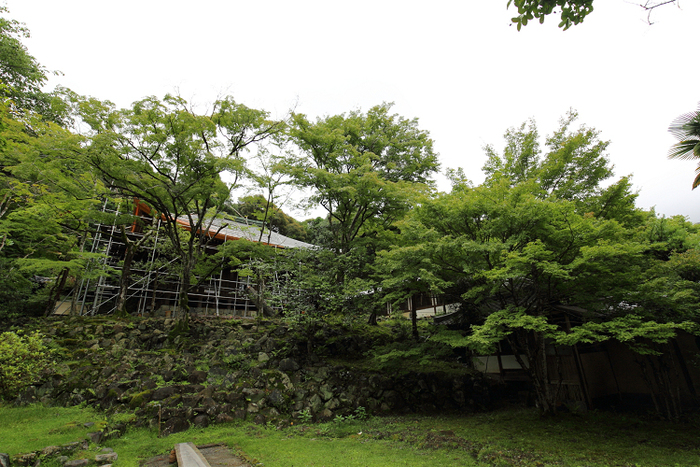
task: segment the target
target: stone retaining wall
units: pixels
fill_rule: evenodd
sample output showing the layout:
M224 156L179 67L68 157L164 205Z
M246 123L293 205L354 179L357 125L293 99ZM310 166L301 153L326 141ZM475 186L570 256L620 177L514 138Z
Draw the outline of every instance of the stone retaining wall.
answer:
M486 408L490 404L489 387L481 375L466 369L462 374L416 373L389 374L358 371L350 365L325 363L324 358L360 358L374 343L366 338L336 329L319 329L308 337L281 325L258 326L253 321L231 320L192 321L188 335L178 335L173 320L153 319L129 322L99 319L63 318L46 322L43 330L56 346L62 347L63 359L34 386L28 388L18 398L17 403L41 402L64 405L92 404L110 412L134 413L132 423L160 428L162 435L182 431L193 425L200 426L245 418L260 423L287 424L299 419L327 420L356 413L357 409L372 414L423 412L463 412Z

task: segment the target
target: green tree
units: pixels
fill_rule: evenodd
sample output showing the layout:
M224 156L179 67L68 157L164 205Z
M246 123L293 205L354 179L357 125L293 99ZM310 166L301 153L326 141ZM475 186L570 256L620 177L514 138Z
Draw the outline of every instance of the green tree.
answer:
M668 130L680 141L673 145L669 151L668 157L672 159L680 159L685 160L700 159L700 106L697 111L687 113L680 116L673 121ZM698 174L695 178L692 185L693 190L700 184L700 162L697 170Z
M334 288L337 300L325 300L329 304L336 304L345 309L352 309L355 302L364 302L367 292L379 289L372 267L377 251L390 243L392 224L404 216L421 194L430 190L432 183L429 178L438 168L437 154L433 151L433 143L426 131L419 129L417 120L409 120L391 113L391 103L372 107L367 113L356 112L322 118L312 123L303 115L298 114L293 116L289 135L305 154L290 170L298 186L314 190L308 202L324 207L327 213L326 219L315 223L314 241L333 252L333 255L319 254L316 259L326 263L319 268L330 275L328 287ZM370 320L374 321L372 308Z
M608 186L602 185L614 175L607 153L608 141L601 140L599 131L584 125L573 128L579 114L571 109L559 122L559 126L550 136L546 137L543 151L537 126L533 119L516 128L510 128L504 135L505 144L501 155L491 144L485 147L487 160L482 169L486 175L485 186L506 182L511 188L521 183L534 183L532 193L538 197L573 201L580 213L591 213L596 216L631 223L640 221L634 202L637 195L631 192L631 185L627 176Z
M65 118L65 107L57 93L47 93L41 90L47 81L50 72L33 57L22 43L22 38L28 38L30 34L27 28L20 22L7 18L8 11L6 7L0 5L0 84L0 94L13 113L20 113L27 110L40 114L46 119L59 123L63 122Z
M546 414L555 413L559 388L548 383L548 375L557 370L550 367L545 353L558 345L602 341L615 337L639 350L646 339L663 344L679 328L690 329L699 300L696 287L692 282L672 277L651 252L659 248L625 228L616 221L579 213L572 201L534 196L536 185L524 183L513 187L502 181L496 185L462 189L424 201L401 226L401 243L381 255L386 278L383 285L390 295L412 290L438 292L453 289L461 290L462 307L472 323L472 333L465 337L443 336L444 342L488 353L501 340L508 341L518 361L533 383L540 409ZM569 306L588 311L583 324L566 330L559 326L560 306ZM659 290L660 283L668 287Z
M365 115L357 111L324 118L312 123L302 114L293 115L290 137L306 155L290 170L298 185L315 190L309 201L322 206L328 213L329 228L333 236L333 245L329 245L338 253L348 253L355 240L366 231L379 226L387 227L407 211L416 192L430 186L429 178L439 167L437 156L433 151L433 144L427 132L419 129L417 120L410 120L390 113L391 103L372 107Z
M214 217L222 210L244 169L243 153L248 146L259 142L283 129L281 123L269 120L266 112L249 108L236 102L230 97L217 101L210 115L197 115L181 97L166 96L163 100L151 97L138 101L129 109L115 110L110 103L90 99L78 98L76 104L80 117L91 127L90 144L87 150L88 160L110 187L122 196L136 198L151 208L153 215L162 217L164 229L179 260L181 287L178 306L185 315L189 312L188 293L191 286L192 273L208 242L212 237L209 233ZM233 176L228 186L220 176L225 171Z
M501 156L491 144L484 147L488 159L482 168L487 180L493 180L499 178L506 178L513 185L532 177L533 172L541 166L541 157L540 138L535 121L531 119L517 128L509 128L504 135L505 145Z
M1 308L7 313L37 313L39 302L45 301L44 307L52 312L54 301L61 289L57 284L80 276L90 255L83 251L83 246L90 235L90 221L94 215L103 193L103 186L88 166L81 160L82 138L30 111L20 114L0 105L1 138L5 143L0 149L0 261L6 274L0 279L3 283L0 293L3 297ZM59 277L50 288L40 288L36 278Z
M603 150L606 144L597 141L597 133L587 130L568 132L566 119L562 128L546 141L550 151L541 158L533 135L534 125L507 133L507 148L502 158L490 151L485 184L474 188L466 183L456 183L451 193L423 200L399 226L401 234L395 247L380 253L384 280L382 284L391 299L416 291L439 292L449 290L460 293L463 311L473 328L467 337L446 333L434 338L455 346L467 346L479 352L490 352L495 344L505 339L535 387L539 408L548 415L555 412L560 388L548 383L548 376L557 369L548 367L547 351L557 351L557 346L617 338L639 351L654 351L643 343L664 344L679 329L691 329L699 299L696 285L672 274L662 262L693 244L693 237L688 237L688 226L643 215L631 205L627 182L623 178L612 191L599 186L611 173ZM585 310L583 323L564 330L557 321L562 305ZM615 195L616 210L588 210L605 203ZM528 168L518 164L527 158ZM665 283L668 289L654 288Z
M65 106L56 94L46 94L40 89L46 84L48 71L31 56L21 41L30 34L20 22L6 18L7 8L0 7L0 111L0 262L5 273L0 280L0 313L20 314L37 311L37 305L46 298L45 294L35 293L40 289L36 276L76 273L84 259L78 250L85 233L84 217L97 187L89 181L89 174L72 158L80 149L80 139L55 123L65 119Z
M561 22L557 26L565 30L584 21L587 16L593 12L593 0L508 0L507 7L514 5L518 11L518 16L512 18L512 22L517 25L518 30L527 25L529 21L536 19L542 24L546 17L553 14L559 14ZM664 0L650 1L648 0L637 4L642 8L650 15L652 11L659 7L671 4L675 4L677 0ZM650 16L648 20L651 25Z

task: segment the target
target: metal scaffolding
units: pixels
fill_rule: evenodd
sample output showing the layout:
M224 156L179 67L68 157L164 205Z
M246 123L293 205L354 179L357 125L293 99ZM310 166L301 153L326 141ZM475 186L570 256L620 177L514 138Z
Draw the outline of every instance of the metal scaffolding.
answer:
M113 224L97 224L90 248L91 253L99 254L99 259L91 261L87 268L98 272L96 279L88 277L80 280L55 308L55 314L70 314L72 309L74 314L83 315L110 314L115 312L122 269L121 265L127 246L121 237L120 226L116 224L120 208L110 209L105 200L102 212L114 214ZM139 315L176 316L179 294L182 285L179 275L171 268L180 258L168 258L158 252L158 248L162 242L161 221L157 219L154 235L138 251L131 269L131 282L128 286L126 308L130 313ZM245 289L251 285L249 277L243 278L222 263L219 273L206 277L194 277L195 284L188 294L190 314L217 316L254 316L257 310ZM128 237L133 241L138 241L144 234L129 226ZM143 217L144 223L150 223L152 219ZM214 253L215 248L207 247Z

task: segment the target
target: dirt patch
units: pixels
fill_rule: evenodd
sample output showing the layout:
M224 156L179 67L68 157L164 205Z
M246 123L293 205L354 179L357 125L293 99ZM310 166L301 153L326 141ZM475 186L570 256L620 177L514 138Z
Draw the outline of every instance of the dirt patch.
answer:
M204 445L197 447L208 462L211 467L250 467L252 466L240 457L235 455L227 446L220 444ZM165 454L147 460L140 465L143 467L177 467L177 463L169 464L169 454Z

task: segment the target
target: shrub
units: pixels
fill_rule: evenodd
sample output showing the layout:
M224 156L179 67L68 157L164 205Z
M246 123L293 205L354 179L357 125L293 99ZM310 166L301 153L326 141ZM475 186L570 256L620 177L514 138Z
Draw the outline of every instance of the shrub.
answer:
M0 335L0 399L8 400L16 396L20 390L32 383L38 378L41 372L51 364L51 351L42 343L43 335L37 332L24 336L19 332L6 332Z

